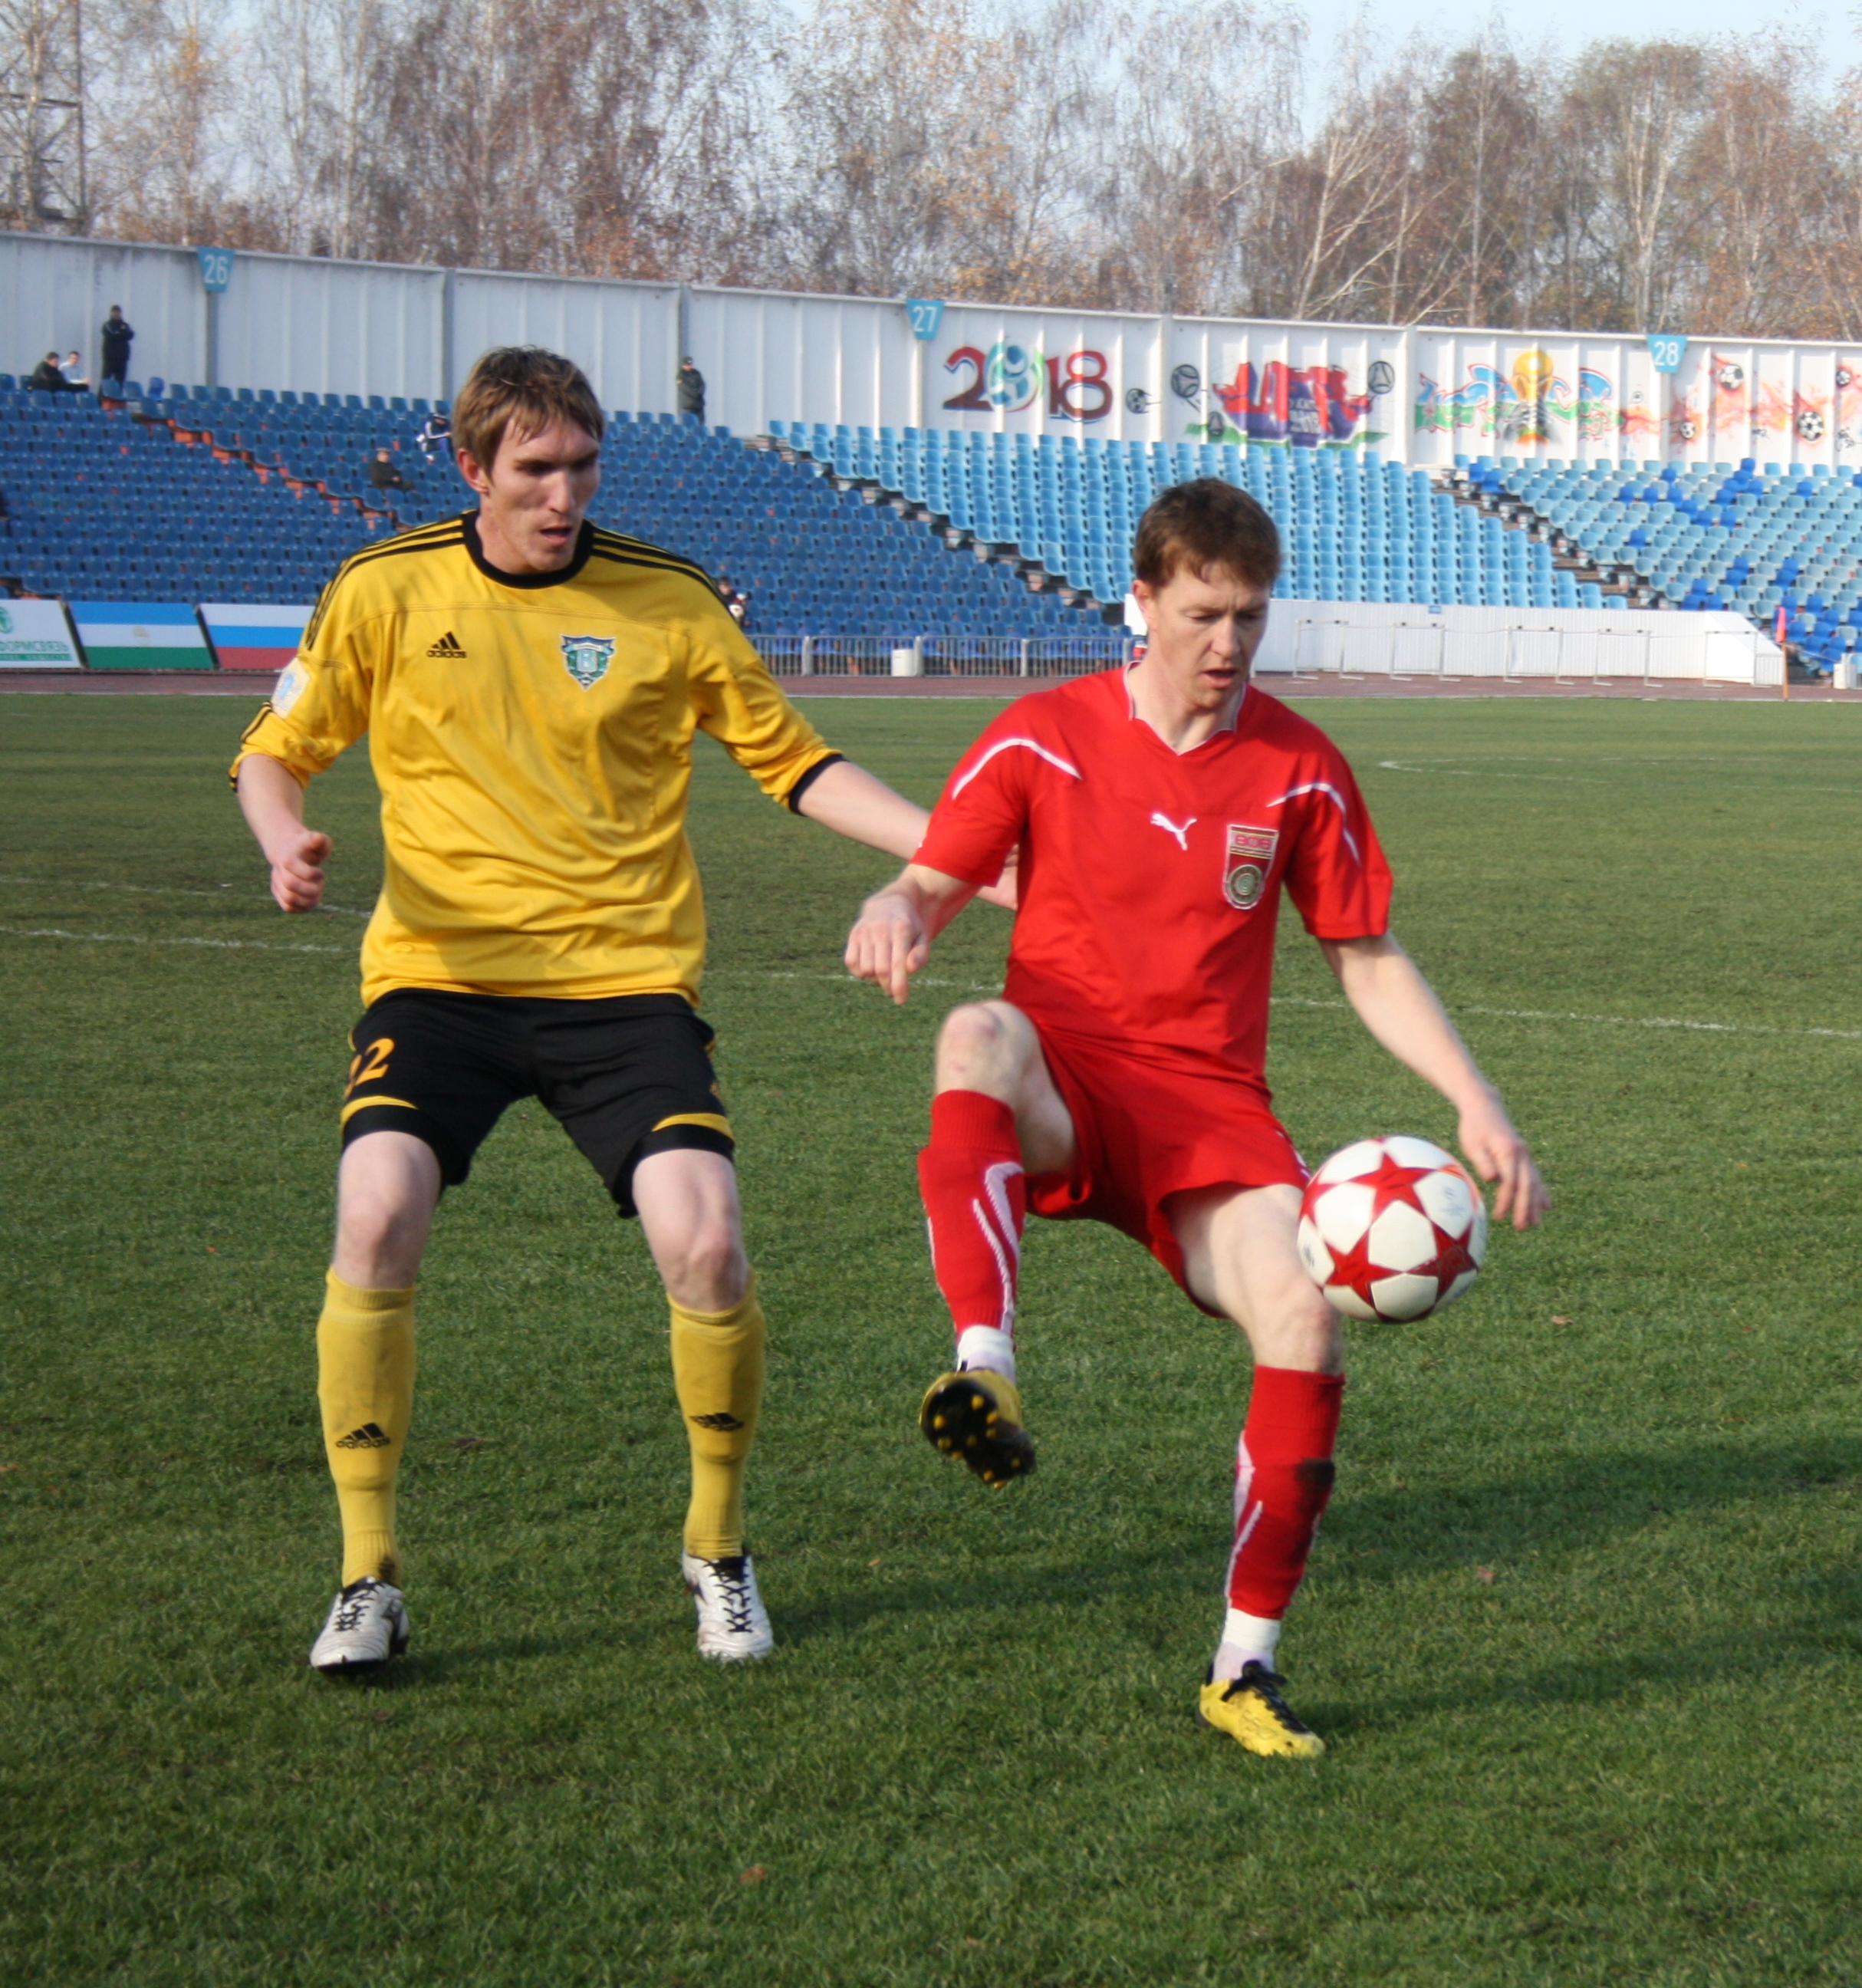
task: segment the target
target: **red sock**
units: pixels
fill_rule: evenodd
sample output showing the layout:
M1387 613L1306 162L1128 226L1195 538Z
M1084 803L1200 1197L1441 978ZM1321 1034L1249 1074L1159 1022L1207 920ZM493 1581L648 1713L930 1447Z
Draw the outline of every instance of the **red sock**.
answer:
M984 1327L1010 1336L1013 1334L1020 1244L1026 1216L1025 1182L1014 1114L1009 1106L978 1092L955 1089L936 1094L932 1103L931 1141L919 1155L919 1179L930 1229L934 1272L960 1338L967 1328Z
M1333 1459L1344 1377L1258 1366L1248 1415L1239 1448L1235 1493L1235 1542L1228 1569L1228 1588L1230 1606L1252 1615L1277 1620L1283 1615L1300 1583L1319 1521L1330 1496L1334 1476Z

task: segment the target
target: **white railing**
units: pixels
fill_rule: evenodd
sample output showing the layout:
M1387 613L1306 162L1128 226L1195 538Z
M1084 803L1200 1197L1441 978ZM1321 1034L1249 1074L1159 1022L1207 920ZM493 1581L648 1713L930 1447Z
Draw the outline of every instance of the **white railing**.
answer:
M751 638L771 674L781 677L896 675L932 678L1056 678L1081 674L1116 666L1129 658L1130 638L1110 634L1107 636L1026 638L924 634L907 638L754 635Z

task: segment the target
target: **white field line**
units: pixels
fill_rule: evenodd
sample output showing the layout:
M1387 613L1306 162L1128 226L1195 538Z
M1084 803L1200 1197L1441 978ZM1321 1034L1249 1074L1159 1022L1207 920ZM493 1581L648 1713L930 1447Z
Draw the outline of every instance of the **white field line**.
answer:
M1862 1031L1820 1028L1786 1029L1755 1023L1733 1023L1672 1017L1610 1016L1571 1011L1510 1009L1478 1004L1445 1003L1451 1013L1496 1019L1542 1021L1713 1034L1862 1041ZM73 931L53 928L23 928L0 924L0 936L93 944L117 944L355 957L351 948L188 936L171 938ZM707 978L818 982L853 986L863 984L843 972L723 969L713 970ZM915 987L1001 996L1000 983L976 983L921 975L912 982ZM1320 1010L1347 1011L1348 1002L1292 996L1276 996L1272 1004Z
M106 891L142 895L178 895L237 903L252 901L269 902L269 899L223 898L221 894L237 888L229 883L213 891L175 887L144 887L108 881L36 878L0 874L0 885L25 886L53 890ZM317 908L319 911L367 918L373 915L370 911L326 904Z
M184 947L228 950L251 950L277 953L323 954L353 958L354 948L309 945L277 945L262 942L199 937L154 938L141 935L75 932L57 928L0 925L0 935L32 939L51 939L91 944L116 944L146 946Z
M1845 1030L1823 1028L1785 1029L1754 1023L1739 1024L1661 1016L1635 1017L1583 1013L1576 1011L1516 1010L1469 1003L1444 1002L1451 1013L1502 1019L1576 1023L1596 1026L1640 1028L1705 1033L1862 1040L1862 1030ZM1272 997L1273 1003L1320 1009L1346 1010L1347 1002L1282 995Z
M1471 778L1496 781L1524 781L1544 783L1600 785L1620 789L1620 778L1559 771L1534 772L1495 766L1473 768L1444 763L1413 764L1393 760L1376 762L1379 769L1428 776ZM1697 762L1659 760L1642 761L1624 760L1621 764L1647 766L1660 771L1681 770L1695 765L1724 770L1724 762L1708 759ZM1793 783L1793 793L1838 793L1853 796L1853 786ZM1729 769L1732 777L1739 777L1749 769L1736 766Z
M1597 1026L1642 1028L1695 1033L1862 1040L1862 1031L1817 1028L1786 1030L1759 1024L1739 1024L1668 1017L1638 1017L1590 1014L1572 1011L1509 1009L1477 1004L1445 1002L1452 1013L1502 1019L1575 1023ZM857 986L850 975L840 973L780 972L759 974L752 970L725 969L708 978L752 978L790 980L812 979ZM913 986L968 991L999 997L1003 990L1000 983L969 983L920 976L914 979ZM1272 1004L1322 1010L1349 1011L1347 1002L1285 995L1272 996Z

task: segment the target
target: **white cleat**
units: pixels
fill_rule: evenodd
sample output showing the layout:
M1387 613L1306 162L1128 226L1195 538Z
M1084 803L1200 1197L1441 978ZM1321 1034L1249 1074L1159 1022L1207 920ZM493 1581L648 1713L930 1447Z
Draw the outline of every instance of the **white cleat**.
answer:
M774 1648L772 1631L760 1598L750 1556L743 1554L709 1561L689 1554L682 1555L681 1570L685 1586L694 1599L698 1619L697 1643L701 1655L731 1662L757 1658L769 1654Z
M324 1627L313 1645L308 1660L311 1667L327 1675L360 1675L373 1672L406 1650L410 1639L410 1624L401 1591L387 1583L367 1576L344 1587L337 1594Z

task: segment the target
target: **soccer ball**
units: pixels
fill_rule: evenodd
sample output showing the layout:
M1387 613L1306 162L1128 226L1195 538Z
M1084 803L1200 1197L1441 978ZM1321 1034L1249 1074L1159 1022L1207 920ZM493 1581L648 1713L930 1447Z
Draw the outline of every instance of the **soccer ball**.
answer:
M1455 1300L1472 1284L1484 1259L1487 1236L1486 1211L1475 1182L1446 1151L1419 1137L1397 1136L1360 1141L1331 1155L1312 1176L1302 1202L1296 1245L1304 1267L1334 1309L1357 1319L1404 1321L1421 1319Z
M1800 438L1806 441L1815 442L1822 439L1825 432L1825 424L1823 416L1818 411L1806 409L1799 413L1796 422L1796 431Z
M1725 361L1715 370L1715 381L1721 391L1729 394L1736 392L1743 386L1745 380L1743 367L1736 363Z

